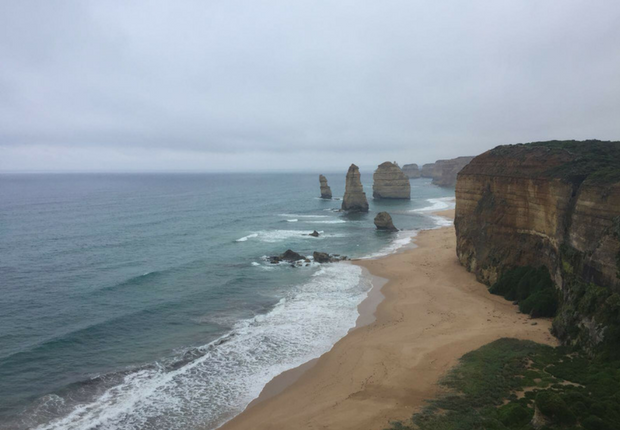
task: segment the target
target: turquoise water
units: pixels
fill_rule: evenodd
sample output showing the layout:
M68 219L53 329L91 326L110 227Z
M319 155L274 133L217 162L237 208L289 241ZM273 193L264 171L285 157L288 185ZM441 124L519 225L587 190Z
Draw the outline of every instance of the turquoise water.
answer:
M357 309L371 285L358 267L347 264L312 265L300 268L268 264L263 256L280 254L289 248L308 256L315 250L361 258L386 254L407 243L416 230L436 227L446 221L430 214L430 208L448 208L454 190L435 187L426 179L412 180L412 201L370 201L370 214L348 215L337 212L341 202L320 200L317 174L43 174L37 175L0 175L0 429L170 429L213 428L243 409L274 375L324 353L356 323ZM396 234L375 231L372 219L382 209L391 213L398 228L407 230ZM344 174L326 174L335 196L343 196ZM372 196L370 173L361 176L368 196ZM305 235L313 230L321 231L319 239Z

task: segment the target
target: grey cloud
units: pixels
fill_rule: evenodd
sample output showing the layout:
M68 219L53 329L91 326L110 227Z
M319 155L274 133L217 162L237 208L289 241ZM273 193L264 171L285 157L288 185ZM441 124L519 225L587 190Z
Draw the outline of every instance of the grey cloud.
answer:
M199 158L205 169L262 168L254 160L271 158L270 167L314 168L345 166L357 157L372 165L385 159L419 163L452 156L476 154L498 144L557 138L620 139L620 49L620 6L616 1L502 2L452 0L440 2L388 1L230 1L112 1L2 2L0 12L0 170L39 168L52 153L63 168L97 168L93 158L107 159L105 168L165 169L168 158L170 169L195 168ZM319 157L305 161L295 154Z

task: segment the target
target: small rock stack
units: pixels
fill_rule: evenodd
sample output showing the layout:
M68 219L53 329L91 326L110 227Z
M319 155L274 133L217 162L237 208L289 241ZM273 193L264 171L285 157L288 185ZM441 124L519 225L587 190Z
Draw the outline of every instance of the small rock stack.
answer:
M321 198L326 199L332 199L332 193L331 189L328 184L326 177L323 175L319 175L320 186Z

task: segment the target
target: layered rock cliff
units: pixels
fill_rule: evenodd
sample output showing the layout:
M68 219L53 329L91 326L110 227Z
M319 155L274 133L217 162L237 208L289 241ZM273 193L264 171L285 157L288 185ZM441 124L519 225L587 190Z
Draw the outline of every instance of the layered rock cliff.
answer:
M359 168L353 163L349 168L346 177L345 192L341 209L350 212L368 212L369 205L361 183Z
M402 170L408 178L413 179L420 178L421 174L420 170L417 164L405 164L402 168Z
M328 184L326 177L323 175L319 175L320 186L321 198L326 199L332 199L332 193L331 189Z
M447 160L438 160L434 165L432 173L433 180L432 183L439 186L446 187L454 187L456 183L458 173L475 157L458 157L458 158Z
M618 277L620 256L620 142L576 141L560 142L555 141L497 147L475 158L459 172L456 187L456 209L457 255L462 264L482 281L490 285L509 269L526 266L537 267L545 265L559 290L560 310L554 322L555 333L565 342L595 345L604 340L606 327L613 325L610 321L620 316L620 281ZM607 338L620 335L610 331Z
M433 172L435 164L436 163L428 163L423 165L420 174L421 172L421 177L430 178L434 177L433 176Z
M396 163L385 162L379 165L373 176L373 198L378 199L410 199L410 187L409 178L407 177Z

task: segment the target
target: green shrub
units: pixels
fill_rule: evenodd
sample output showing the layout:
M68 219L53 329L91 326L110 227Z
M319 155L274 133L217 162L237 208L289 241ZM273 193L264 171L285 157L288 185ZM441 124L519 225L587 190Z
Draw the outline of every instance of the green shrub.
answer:
M582 427L587 430L614 430L608 425L600 418L596 416L592 415L581 422Z
M552 391L546 390L538 393L535 400L536 406L542 414L550 419L554 423L565 425L575 424L576 418L564 401L558 394Z
M519 428L531 421L533 414L533 410L525 407L518 403L510 403L503 406L498 409L498 418L501 423L510 428Z
M529 314L534 317L552 317L557 313L558 307L558 294L548 271L544 266L537 268L527 266L510 269L504 272L497 282L490 289L491 293L503 296L508 300L514 300L518 301L521 312Z

